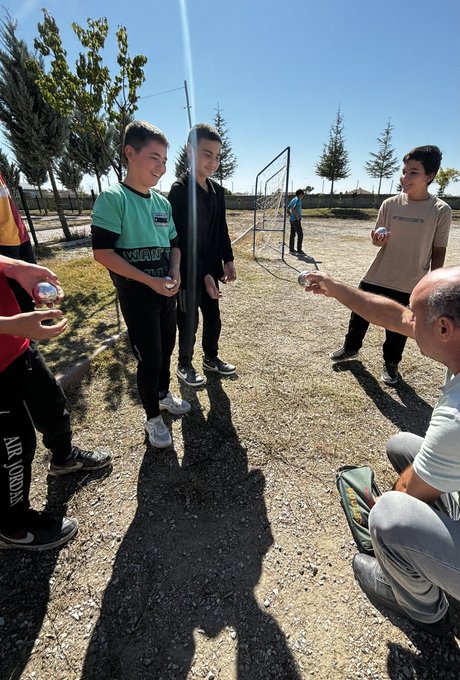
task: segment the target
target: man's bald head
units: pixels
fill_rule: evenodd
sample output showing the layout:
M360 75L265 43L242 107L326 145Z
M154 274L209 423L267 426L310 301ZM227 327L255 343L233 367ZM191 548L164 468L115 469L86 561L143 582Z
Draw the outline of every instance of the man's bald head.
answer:
M426 275L417 285L414 289L413 295L418 297L419 301L425 305L426 312L425 323L432 324L437 318L444 317L451 318L456 326L460 327L460 266L451 266L453 267L440 268L433 271Z

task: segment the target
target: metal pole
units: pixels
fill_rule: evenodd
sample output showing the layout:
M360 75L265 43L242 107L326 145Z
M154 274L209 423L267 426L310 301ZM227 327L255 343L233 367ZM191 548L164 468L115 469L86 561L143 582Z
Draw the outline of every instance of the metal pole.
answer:
M28 206L22 187L18 186L17 188L21 199L24 211L25 212L29 227L35 245L37 248L39 244L37 238L33 223Z
M285 188L285 195L283 217L283 222L282 245L282 252L281 250L282 261L286 262L284 258L285 252L286 226L287 221L288 209L287 211L288 201L289 178L290 170L290 145L287 149L287 166Z
M188 81L184 80L184 85L186 101L186 107L188 116L189 128L192 128L192 124L190 111L191 107L189 101L188 91L187 82Z

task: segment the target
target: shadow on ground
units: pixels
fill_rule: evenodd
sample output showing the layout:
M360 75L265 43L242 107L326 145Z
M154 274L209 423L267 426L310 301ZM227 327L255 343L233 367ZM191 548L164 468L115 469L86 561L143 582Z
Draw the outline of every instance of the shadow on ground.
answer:
M67 584L67 574L55 574L60 548L54 550L32 553L26 553L19 550L4 551L0 556L0 678L11 680L18 680L23 677L23 671L31 655L46 614L50 597L50 579L55 576L53 587L58 587L61 577ZM84 486L110 474L112 468L107 468L91 475L78 473L62 478L48 477L48 492L46 510L58 514L66 514L67 506L71 498ZM46 639L42 644L55 647L57 638L52 626L47 631Z
M354 376L368 396L372 399L380 412L400 430L414 433L420 436L424 437L431 418L432 408L428 403L419 396L409 384L402 380L393 388L402 403L390 395L387 388L382 388L376 378L358 361L351 361L344 363L333 364L333 371L350 371Z
M388 643L387 669L390 680L398 680L402 677L444 680L457 680L460 676L460 651L457 640L452 636L448 638L436 638L422 631L402 617L383 608L382 611L386 613L394 624L400 628L407 636L411 642L413 649L408 649L393 643ZM457 631L459 631L460 615L459 603L449 597L451 617Z
M182 462L174 450L159 451L147 448L139 475L137 512L117 554L112 577L105 593L99 619L88 648L81 680L138 679L186 680L193 662L197 637L214 638L226 629L225 646L229 655L220 653L216 664L235 668L238 680L276 679L301 680L283 633L275 620L255 600L254 589L260 578L263 558L273 541L267 516L264 495L265 480L260 470L248 470L247 454L239 442L231 420L229 400L220 380L212 376L206 387L211 405L206 418L194 391L184 387L184 395L192 402L193 410L182 419L184 449Z

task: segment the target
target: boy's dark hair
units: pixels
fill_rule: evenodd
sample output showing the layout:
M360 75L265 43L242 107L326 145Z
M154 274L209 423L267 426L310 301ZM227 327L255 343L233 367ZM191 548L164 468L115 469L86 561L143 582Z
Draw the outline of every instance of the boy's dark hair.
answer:
M295 194L297 197L301 195L304 195L304 191L302 189L298 189Z
M439 148L433 145L427 145L414 148L405 155L403 159L403 163L406 163L411 160L415 160L421 162L427 175L434 173L436 175L440 167L442 159L442 154ZM427 184L430 184L432 180Z
M190 145L196 146L201 139L205 139L209 141L216 141L222 144L222 139L216 128L208 124L200 123L195 125L190 129L187 141L187 144L192 144Z
M128 145L132 146L136 151L140 151L145 145L151 141L157 141L169 147L169 143L164 133L160 129L145 121L135 120L128 124L125 129L124 138L124 148Z

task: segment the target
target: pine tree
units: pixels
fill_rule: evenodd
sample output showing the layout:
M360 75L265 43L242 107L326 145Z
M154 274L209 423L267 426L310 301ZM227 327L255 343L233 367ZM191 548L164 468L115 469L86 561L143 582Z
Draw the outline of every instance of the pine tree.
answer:
M16 159L20 170L25 177L27 182L32 185L37 187L40 197L42 200L45 214L48 214L48 209L47 202L43 194L42 187L48 180L48 174L46 166L42 161L41 165L36 159L32 162L30 162L30 158L28 154L23 155L16 149Z
M331 126L328 144L324 144L323 152L316 166L316 174L326 179L331 182L331 189L330 194L332 198L334 183L338 180L344 179L350 175L348 153L345 149L343 134L343 118L339 107L335 121Z
M80 189L83 178L83 172L71 159L67 151L66 151L56 164L56 173L57 177L63 186L69 190L74 192L75 195L78 199L78 192Z
M383 178L387 179L393 176L399 166L399 161L395 156L395 151L391 144L391 136L393 128L389 119L387 125L381 136L377 138L379 145L378 153L370 152L371 160L365 163L365 168L368 175L379 180L377 198L380 194L381 184Z
M113 125L104 123L101 127L103 131L101 141L92 131L85 129L84 125L76 125L70 134L67 153L69 158L86 174L96 177L99 192L102 191L101 177L108 174L112 166L111 159L115 157L117 152L116 147L118 139L118 134ZM82 118L81 114L77 113L76 118Z
M214 119L214 126L217 130L222 140L221 161L218 169L214 175L214 177L218 179L221 185L225 179L226 180L233 176L237 167L237 159L233 152L229 139L226 121L224 119L218 103Z
M178 178L187 171L188 167L187 148L185 144L179 152L176 158L175 165L175 177Z
M40 168L46 167L53 190L58 214L66 239L70 240L71 236L67 221L60 204L60 198L54 175L53 162L61 154L68 136L68 121L49 106L44 100L37 85L37 71L42 70L42 63L36 60L23 41L16 37L16 24L8 14L0 29L0 36L3 47L0 51L0 120L5 129L5 135L18 160L27 158L28 168L36 166Z
M19 185L20 179L20 171L14 162L10 161L4 152L0 148L0 171L4 178L9 188L12 189Z

